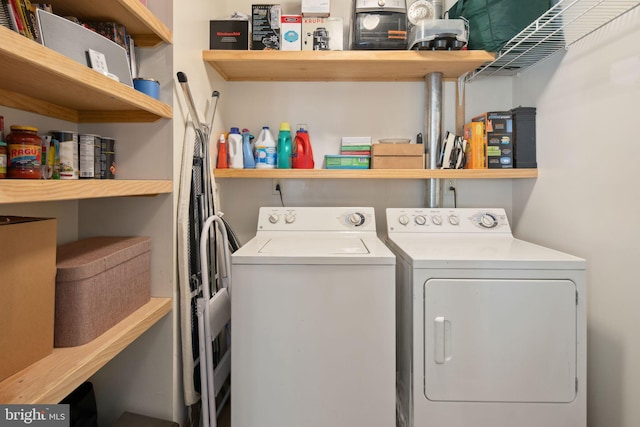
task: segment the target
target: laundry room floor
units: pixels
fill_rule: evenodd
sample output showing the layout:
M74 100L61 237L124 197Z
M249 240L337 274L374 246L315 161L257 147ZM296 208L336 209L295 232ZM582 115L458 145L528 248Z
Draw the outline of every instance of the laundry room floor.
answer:
M223 408L219 416L217 421L218 423L218 427L230 427L231 425L231 404L229 401Z

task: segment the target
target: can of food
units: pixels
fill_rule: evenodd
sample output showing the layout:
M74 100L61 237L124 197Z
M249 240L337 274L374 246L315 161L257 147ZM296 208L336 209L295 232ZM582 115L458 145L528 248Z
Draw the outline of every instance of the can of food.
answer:
M97 138L94 142L94 179L102 179L101 164L102 145L101 140L103 138Z
M53 168L55 157L55 151L54 147L51 143L52 139L51 135L47 134L48 135L40 135L42 142L41 176L42 179L52 179L53 175Z
M80 134L79 137L78 149L79 153L79 177L82 179L92 179L100 175L100 168L95 168L96 163L95 160L95 149L96 143L100 148L101 140L101 136L90 134ZM99 157L98 159L98 166L99 164Z
M60 179L79 179L78 169L79 171L78 140L78 133L67 131L51 131L50 133L53 139L58 140L59 154L59 171Z
M115 141L113 138L103 137L101 139L101 179L114 179L116 172L116 164Z
M7 167L7 174L8 178L16 178L41 179L41 164L42 142L41 138L37 134L38 128L27 126L10 126L11 132L7 137L8 152Z

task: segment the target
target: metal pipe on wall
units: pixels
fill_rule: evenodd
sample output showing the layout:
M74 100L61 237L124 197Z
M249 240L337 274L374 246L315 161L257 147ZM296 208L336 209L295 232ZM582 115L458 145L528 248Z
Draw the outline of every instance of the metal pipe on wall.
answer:
M434 72L425 76L426 90L426 117L425 122L427 139L426 144L427 151L425 159L427 169L437 169L438 165L438 157L440 150L440 145L442 138L442 95L443 89L442 85L443 77L442 73ZM443 202L442 183L440 179L433 178L428 180L428 184L429 188L428 193L429 202L428 207L433 208L437 208L442 207Z

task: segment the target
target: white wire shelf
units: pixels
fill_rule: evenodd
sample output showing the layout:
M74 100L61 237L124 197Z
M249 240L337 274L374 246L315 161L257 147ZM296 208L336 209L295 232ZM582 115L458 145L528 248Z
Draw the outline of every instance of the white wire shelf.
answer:
M640 0L559 0L556 4L503 46L496 56L495 60L480 67L467 77L467 82L480 75L491 76L515 75L544 60L560 50L565 49L620 16L640 5Z

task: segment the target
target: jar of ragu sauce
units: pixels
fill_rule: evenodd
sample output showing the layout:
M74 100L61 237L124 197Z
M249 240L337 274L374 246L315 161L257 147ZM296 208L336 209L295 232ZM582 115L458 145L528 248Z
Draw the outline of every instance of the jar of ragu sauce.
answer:
M41 162L42 142L41 138L37 135L38 129L34 127L26 126L14 126L10 126L11 132L6 138L8 149L7 177L12 178L41 179Z

